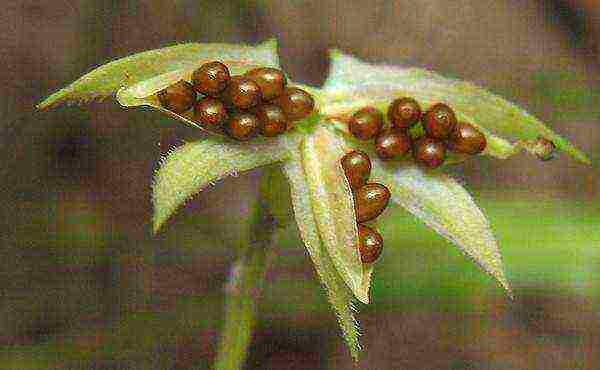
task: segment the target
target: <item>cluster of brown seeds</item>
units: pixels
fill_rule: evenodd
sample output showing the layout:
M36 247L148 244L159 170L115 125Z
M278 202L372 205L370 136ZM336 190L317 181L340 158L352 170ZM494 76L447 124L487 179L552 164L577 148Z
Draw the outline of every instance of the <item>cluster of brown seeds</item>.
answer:
M408 97L395 99L388 107L387 118L389 124L385 127L383 113L373 107L365 107L354 113L349 122L349 129L353 136L360 140L370 140L374 139L376 152L382 160L392 160L401 158L411 151L415 160L425 166L431 168L439 167L445 160L447 149L460 153L474 155L482 152L486 146L486 139L483 133L469 123L457 121L454 111L447 105L443 103L437 103L430 107L426 112L422 112L420 105L415 99ZM416 137L411 136L409 130L420 122L422 124L424 133Z
M192 73L192 83L182 80L159 92L158 98L162 106L180 115L194 108L193 120L202 126L224 132L230 137L240 141L246 141L260 134L267 137L274 137L292 128L294 122L310 115L314 108L314 98L302 89L287 86L287 79L281 70L267 67L255 68L242 75L231 76L228 67L220 62L214 61L204 64Z
M390 192L386 186L378 183L368 182L371 171L371 162L367 154L361 151L352 151L343 156L341 160L341 164L354 195L355 209L358 227L358 248L362 263L366 264L375 262L381 254L383 247L383 239L380 233L372 227L365 225L365 223L373 220L383 213L388 204L390 197Z

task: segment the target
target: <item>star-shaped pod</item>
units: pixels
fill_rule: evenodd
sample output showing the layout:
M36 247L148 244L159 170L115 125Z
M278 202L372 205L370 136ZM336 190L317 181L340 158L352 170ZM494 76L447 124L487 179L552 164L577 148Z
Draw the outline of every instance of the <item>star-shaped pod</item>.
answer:
M161 104L159 93L181 81L190 82L194 71L208 62L219 61L228 67L232 74L241 74L259 67L279 67L275 42L270 41L256 46L221 44L184 44L137 54L101 66L48 98L37 106L42 110L64 103L82 103L115 95L121 105L129 107L146 106L210 133L204 140L184 144L163 158L154 178L153 193L155 232L190 198L215 182L235 174L267 165L265 197L269 200L276 216L283 203L291 204L296 225L337 316L352 355L356 358L360 349L358 326L353 315L354 299L369 304L369 289L375 264L366 261L360 246L382 244L375 233L364 236L363 230L373 230L373 221L362 222L361 198L375 195L356 189L342 164L342 158L350 152L359 151L370 159L368 181L387 191L392 202L406 209L459 248L461 252L494 278L512 296L509 284L504 274L497 242L484 215L461 185L442 172L443 166L433 169L418 163L410 156L418 141L430 128L420 123L403 131L394 130L394 120L388 113L391 102L407 97L417 101L428 115L439 102L452 108L458 122L469 122L472 131L483 136L484 144L475 152L502 159L526 151L545 160L561 150L584 163L590 163L585 154L520 108L470 83L447 79L427 70L368 64L337 51L331 53L331 72L322 89L317 89L288 82L288 86L298 86L310 94L316 102L313 113L295 123L292 128L276 137L256 137L244 142L233 140L222 131L199 125L190 112L177 113ZM373 126L381 134L393 132L392 147L364 139ZM471 156L457 151L445 156L444 166L465 160ZM353 122L366 123L367 130L358 135L351 129ZM390 148L402 154L391 160L380 152ZM424 155L435 154L435 147L425 147ZM276 186L287 181L288 187Z

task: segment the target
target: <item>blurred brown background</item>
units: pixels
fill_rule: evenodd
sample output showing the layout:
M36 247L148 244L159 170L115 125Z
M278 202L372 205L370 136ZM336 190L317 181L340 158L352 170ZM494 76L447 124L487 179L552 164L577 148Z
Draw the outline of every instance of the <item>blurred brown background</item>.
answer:
M214 355L222 316L222 289L236 243L243 242L245 227L237 221L255 195L257 173L229 179L197 197L156 239L150 236L152 171L164 146L199 137L194 131L145 111L125 111L112 102L33 115L34 103L100 64L128 54L187 41L255 43L276 36L283 67L295 81L318 85L324 81L328 68L327 49L334 46L366 60L429 68L446 75L474 81L529 109L596 159L600 158L599 99L600 6L589 0L330 1L204 1L28 0L5 3L0 24L3 91L0 108L1 188L0 271L0 369L183 369L208 367ZM517 301L510 305L495 286L443 241L398 210L386 226L386 258L379 268L373 292L374 304L360 309L366 349L360 367L368 369L592 369L600 367L598 305L600 233L596 230L600 216L600 172L563 157L547 164L523 155L507 161L487 160L475 161L450 169L472 189L495 227L503 246L508 273L516 288ZM282 241L281 252L271 272L248 369L353 369L334 319L293 229Z

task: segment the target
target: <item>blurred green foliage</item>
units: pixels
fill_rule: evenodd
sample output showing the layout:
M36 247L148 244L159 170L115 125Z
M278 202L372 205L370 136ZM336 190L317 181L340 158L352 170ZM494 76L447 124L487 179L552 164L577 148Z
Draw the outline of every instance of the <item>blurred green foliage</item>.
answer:
M517 299L531 287L547 291L551 295L569 294L586 295L598 302L600 287L593 277L600 260L600 254L593 247L600 243L600 210L595 202L578 202L542 197L525 199L518 193L483 193L477 197L500 238L508 276L514 286ZM126 313L107 325L84 328L76 326L61 335L48 337L42 343L23 346L4 346L0 352L0 369L42 369L51 364L55 368L84 368L95 361L123 361L133 368L144 368L150 355L166 366L173 360L166 354L161 358L159 348L182 342L207 330L216 333L222 324L222 296L218 289L207 295L200 296L176 293L176 304L164 311ZM486 310L490 308L472 306L477 297L504 295L491 279L463 257L454 247L402 210L396 209L386 215L381 226L385 240L384 258L378 263L372 292L373 304L365 310L408 311L412 310L466 312ZM282 320L293 326L293 317L299 315L306 318L333 316L314 274L307 280L302 272L308 260L295 233L295 227L289 227L280 236L280 247L260 310L261 320ZM209 261L219 254L228 241L206 240L206 232L211 220L202 215L186 215L169 227L160 241L165 253L154 258L158 268L201 267L203 259ZM81 247L65 248L60 246L62 238L80 238L67 228L63 236L58 232L49 236L57 245L48 247L64 255L53 262L81 267L90 264L90 255L103 255L102 249L115 240L115 235L90 231L89 238L99 240L96 244L89 244L90 254L81 253ZM27 300L13 302L12 310L29 311L42 298L43 294ZM79 214L89 224L98 219L97 213ZM301 325L316 328L323 324L309 320ZM71 310L83 312L73 301ZM36 236L41 239L48 237L40 230ZM77 289L63 294L82 294ZM100 304L88 299L83 304ZM211 337L209 347L214 346L215 337ZM224 235L220 229L212 235Z

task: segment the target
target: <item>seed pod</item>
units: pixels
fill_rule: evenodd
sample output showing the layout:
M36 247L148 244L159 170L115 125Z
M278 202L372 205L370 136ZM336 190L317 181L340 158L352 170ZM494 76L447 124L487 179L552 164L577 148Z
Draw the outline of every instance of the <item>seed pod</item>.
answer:
M165 108L176 113L183 113L192 108L196 100L196 94L191 84L182 80L158 92L157 96L161 105Z
M449 149L458 152L473 155L480 153L484 150L487 144L486 139L484 134L471 124L464 122L458 122L451 133L447 144Z
M356 150L348 153L342 157L341 164L352 190L355 191L366 184L370 176L371 168L372 167L371 162L367 154L361 151Z
M227 104L239 109L248 109L260 104L261 92L259 86L254 81L242 76L234 76L224 91L222 96L226 104Z
M413 149L413 155L416 161L425 166L431 168L435 168L441 165L445 161L446 155L446 147L444 143L428 137L425 137L416 142Z
M256 136L259 130L259 126L260 124L257 117L252 114L244 112L238 112L233 114L231 118L227 123L226 130L229 136L240 141L246 141Z
M407 132L396 130L391 130L378 136L375 142L375 149L380 159L387 160L398 159L410 151L411 147L411 139Z
M272 137L282 134L287 128L287 119L281 108L272 104L265 104L257 107L254 112L260 122L260 132L263 136Z
M430 108L423 116L423 124L426 132L429 137L437 139L446 139L450 134L457 121L454 111L448 106L442 103L437 103Z
M229 116L224 103L217 99L209 97L205 97L196 104L194 108L194 121L195 121L203 125L215 128L222 128L227 121Z
M283 94L274 101L274 104L280 106L290 121L298 120L306 117L310 115L314 108L314 100L312 96L304 90L294 87L289 87L284 90Z
M420 105L415 99L409 97L405 97L394 100L390 105L388 109L387 115L391 125L393 128L402 129L407 129L416 124L420 120L422 113Z
M364 107L353 114L349 122L349 129L353 136L360 140L369 140L379 135L383 128L383 116L375 107Z
M283 92L287 83L287 79L281 70L267 67L260 68L256 68L246 72L245 76L257 83L260 88L262 95L262 99L266 101L271 100L283 94Z
M217 61L213 61L202 65L202 66L193 72L192 77L192 82L195 90L203 94L215 97L219 95L227 86L230 80L230 73L226 65Z
M384 185L377 183L369 183L358 189L358 190L355 194L355 209L357 220L357 222L364 222L375 219L377 217L384 211L388 204L391 195L388 189Z
M362 263L368 264L376 261L381 254L383 247L383 238L379 232L374 229L364 225L360 224L358 226L358 247L360 256Z

